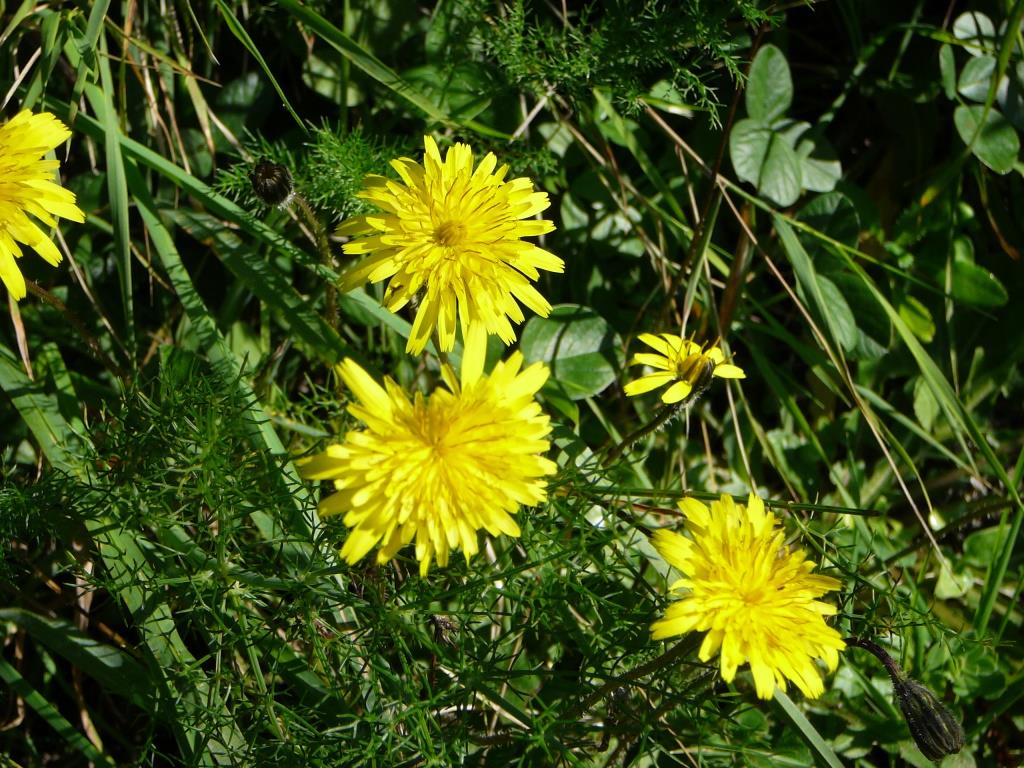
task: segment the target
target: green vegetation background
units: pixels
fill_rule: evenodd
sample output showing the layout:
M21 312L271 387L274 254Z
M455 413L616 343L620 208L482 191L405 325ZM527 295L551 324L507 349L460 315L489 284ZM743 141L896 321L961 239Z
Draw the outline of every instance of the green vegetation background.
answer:
M838 621L842 633L875 638L963 717L969 745L947 765L1018 765L1023 751L1020 522L1024 445L1021 131L1024 127L1024 3L667 1L414 3L185 0L38 4L0 1L0 86L8 118L20 107L52 111L75 131L61 171L89 220L60 227L64 264L53 270L31 255L20 263L39 288L0 323L0 529L3 539L0 747L7 765L555 766L782 765L925 766L892 704L890 680L866 652L849 650L821 700L758 702L743 674L729 687L695 659L693 638L669 647L649 641L648 625L664 609L666 574L644 538L643 526L672 524L679 495L758 492L775 501L789 528L843 584ZM554 368L544 401L557 423L553 455L562 467L547 506L519 514L524 535L420 580L407 553L386 567L341 565L335 553L344 526L315 516L317 489L297 480L291 460L351 426L329 366L346 355L413 388L433 381L437 367L403 355L408 323L379 309L379 285L341 297L331 313L328 287L345 263L318 259L314 233L295 209L267 209L251 196L247 175L259 157L284 163L326 226L360 209L358 183L398 153L418 157L425 131L491 150L550 193L556 230L544 246L567 261L566 274L542 278L541 291L562 309L522 329L522 351ZM633 446L613 468L600 468L593 454L651 418L657 398L625 399L620 389L636 332L678 330L684 316L688 333L724 340L749 377L738 386L718 384L681 419Z

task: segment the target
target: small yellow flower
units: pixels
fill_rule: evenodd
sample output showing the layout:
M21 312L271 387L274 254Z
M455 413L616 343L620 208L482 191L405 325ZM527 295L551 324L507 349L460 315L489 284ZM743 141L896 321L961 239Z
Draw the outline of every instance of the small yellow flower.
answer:
M442 158L433 138L426 136L423 165L405 157L391 162L402 182L375 175L368 176L360 196L376 205L382 212L352 218L338 227L338 235L363 236L343 245L345 254L368 256L343 275L343 291L363 284L390 279L384 298L385 307L395 313L423 290L406 351L418 355L436 327L442 352L452 350L459 321L465 337L470 323L482 323L488 334L496 334L508 345L517 338L509 319L519 324L524 318L520 303L544 317L552 307L530 282L539 279L539 270L563 272L563 260L520 238L543 235L554 230L552 221L531 219L550 205L547 193L534 191L532 182L524 177L506 181L507 164L496 169L496 156L489 152L475 168L471 147L457 142Z
M426 575L434 557L442 568L448 562L450 550L461 548L467 559L478 551L477 530L517 537L521 531L512 516L521 505L535 505L547 498L545 478L558 467L542 455L549 449L550 422L534 398L550 373L541 362L522 370L523 356L517 352L486 375L483 370L487 336L482 327L467 340L459 380L448 365L441 370L445 386L426 398L418 392L412 402L390 377L383 388L353 361L347 359L337 367L340 375L357 400L347 409L367 427L347 433L344 443L332 445L300 466L301 473L309 479L333 479L337 492L320 501L319 511L325 515L344 513L344 523L351 528L340 554L354 564L380 542L377 563L387 562L413 538L421 575Z
M823 659L831 672L838 665L838 652L846 648L840 634L822 618L837 612L833 606L814 599L841 586L835 578L810 574L816 565L799 549L785 546L784 533L759 497L751 494L745 507L725 494L709 508L691 497L679 502L691 538L663 529L655 532L651 541L660 555L685 576L672 584L670 590L682 590L682 595L668 607L664 618L651 625L654 640L696 631L707 632L698 655L703 662L720 652L722 678L732 682L739 665L749 661L758 697L770 699L776 685L785 690L788 678L809 698L824 693L823 681L813 659Z
M684 400L691 395L699 395L708 385L713 377L740 379L745 377L743 370L734 365L724 363L724 355L717 343L706 349L692 341L672 334L663 333L657 335L646 333L639 336L639 340L656 350L657 354L637 353L630 362L631 365L647 365L657 370L627 384L624 389L626 395L633 396L648 392L668 384L672 384L660 397L665 404L673 404Z
M79 222L84 222L84 213L77 207L74 194L53 181L54 173L59 167L59 160L46 160L43 155L68 139L70 131L51 113L36 114L23 110L0 127L0 278L11 295L18 301L26 295L26 283L16 260L23 255L19 243L33 249L45 260L56 267L62 257L49 235L40 228L30 215L47 227L56 227L56 216Z

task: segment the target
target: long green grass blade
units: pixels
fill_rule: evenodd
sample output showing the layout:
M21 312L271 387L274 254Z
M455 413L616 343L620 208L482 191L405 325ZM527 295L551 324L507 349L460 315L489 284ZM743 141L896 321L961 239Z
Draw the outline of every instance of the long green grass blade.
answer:
M0 387L9 397L38 442L43 453L53 466L66 471L74 471L75 461L70 449L77 442L77 438L68 425L55 398L47 393L42 385L29 379L22 368L16 354L0 344Z
M115 264L118 271L121 293L121 301L126 345L130 351L135 349L134 318L134 298L132 272L132 257L129 227L129 202L121 146L121 130L118 113L113 104L114 83L106 53L106 39L104 35L100 40L100 55L98 61L102 91L101 97L89 99L103 126L108 195L114 231ZM96 95L96 89L88 89L91 94Z
M114 762L102 753L66 719L61 715L56 706L39 693L6 659L0 657L0 678L7 686L9 690L21 698L30 707L70 745L92 763L104 766L114 766Z
M997 477L1016 506L1011 519L1004 511L999 524L1004 534L1000 540L1000 548L992 562L974 619L975 627L980 634L985 632L1009 565L1010 559L1024 520L1024 506L1017 489L986 438L981 432L970 413L958 397L945 377L898 312L857 264L851 260L846 263L858 275L887 315L914 359L945 414L954 428L967 434Z
M222 0L215 0L215 4L225 21L230 31L253 57L257 62L281 100L283 105L301 129L306 132L306 125L292 106L284 91L260 51L231 8Z
M774 700L796 728L801 737L811 750L817 764L831 768L845 768L829 744L814 727L806 717L785 692L776 687L774 694Z
M153 681L147 670L134 659L122 650L99 642L68 622L47 617L20 608L2 608L0 612L0 620L13 623L47 647L51 651L66 659L76 667L92 677L108 690L132 700L135 705L152 710Z
M307 26L357 67L369 76L421 111L428 117L437 121L444 121L448 119L447 113L417 91L390 68L318 13L304 4L295 0L279 0L278 4Z

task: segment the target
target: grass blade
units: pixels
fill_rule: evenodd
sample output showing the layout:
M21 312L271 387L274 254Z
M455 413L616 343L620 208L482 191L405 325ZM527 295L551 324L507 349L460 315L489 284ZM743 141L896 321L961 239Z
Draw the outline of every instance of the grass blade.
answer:
M334 48L353 64L369 76L407 101L433 120L444 121L448 119L447 113L417 91L390 68L315 11L296 0L279 0L278 4L307 26Z
M801 737L811 750L818 765L830 766L828 768L844 768L843 764L827 742L808 720L787 694L777 687L774 694L774 699L784 713L796 727Z
M19 696L70 745L79 751L91 762L106 766L114 766L113 762L103 754L65 718L60 713L55 706L42 695L5 659L0 656L0 679L8 685L10 690Z

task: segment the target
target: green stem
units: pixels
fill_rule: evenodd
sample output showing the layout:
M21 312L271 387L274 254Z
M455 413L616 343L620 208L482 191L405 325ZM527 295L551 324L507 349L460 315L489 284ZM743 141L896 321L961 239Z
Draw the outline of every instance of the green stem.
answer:
M295 191L293 201L297 206L307 224L314 234L316 245L321 262L324 266L333 269L334 264L326 232L321 221L303 195ZM326 306L325 311L327 322L333 329L337 330L338 324L337 297L337 288L332 284L328 284L326 288Z
M906 675L898 664L883 648L873 641L863 638L853 636L848 637L843 640L848 646L853 646L862 648L868 651L873 655L885 666L887 671L894 682L905 679Z
M622 455L625 450L633 443L645 437L659 428L680 411L687 401L687 399L678 403L663 406L655 415L651 421L629 434L609 452L601 464L605 467L609 466Z
M577 715L588 710L598 701L608 695L616 689L632 681L649 675L676 660L691 653L697 649L700 639L697 633L691 633L675 645L656 658L619 676L607 682L570 711L570 715Z

